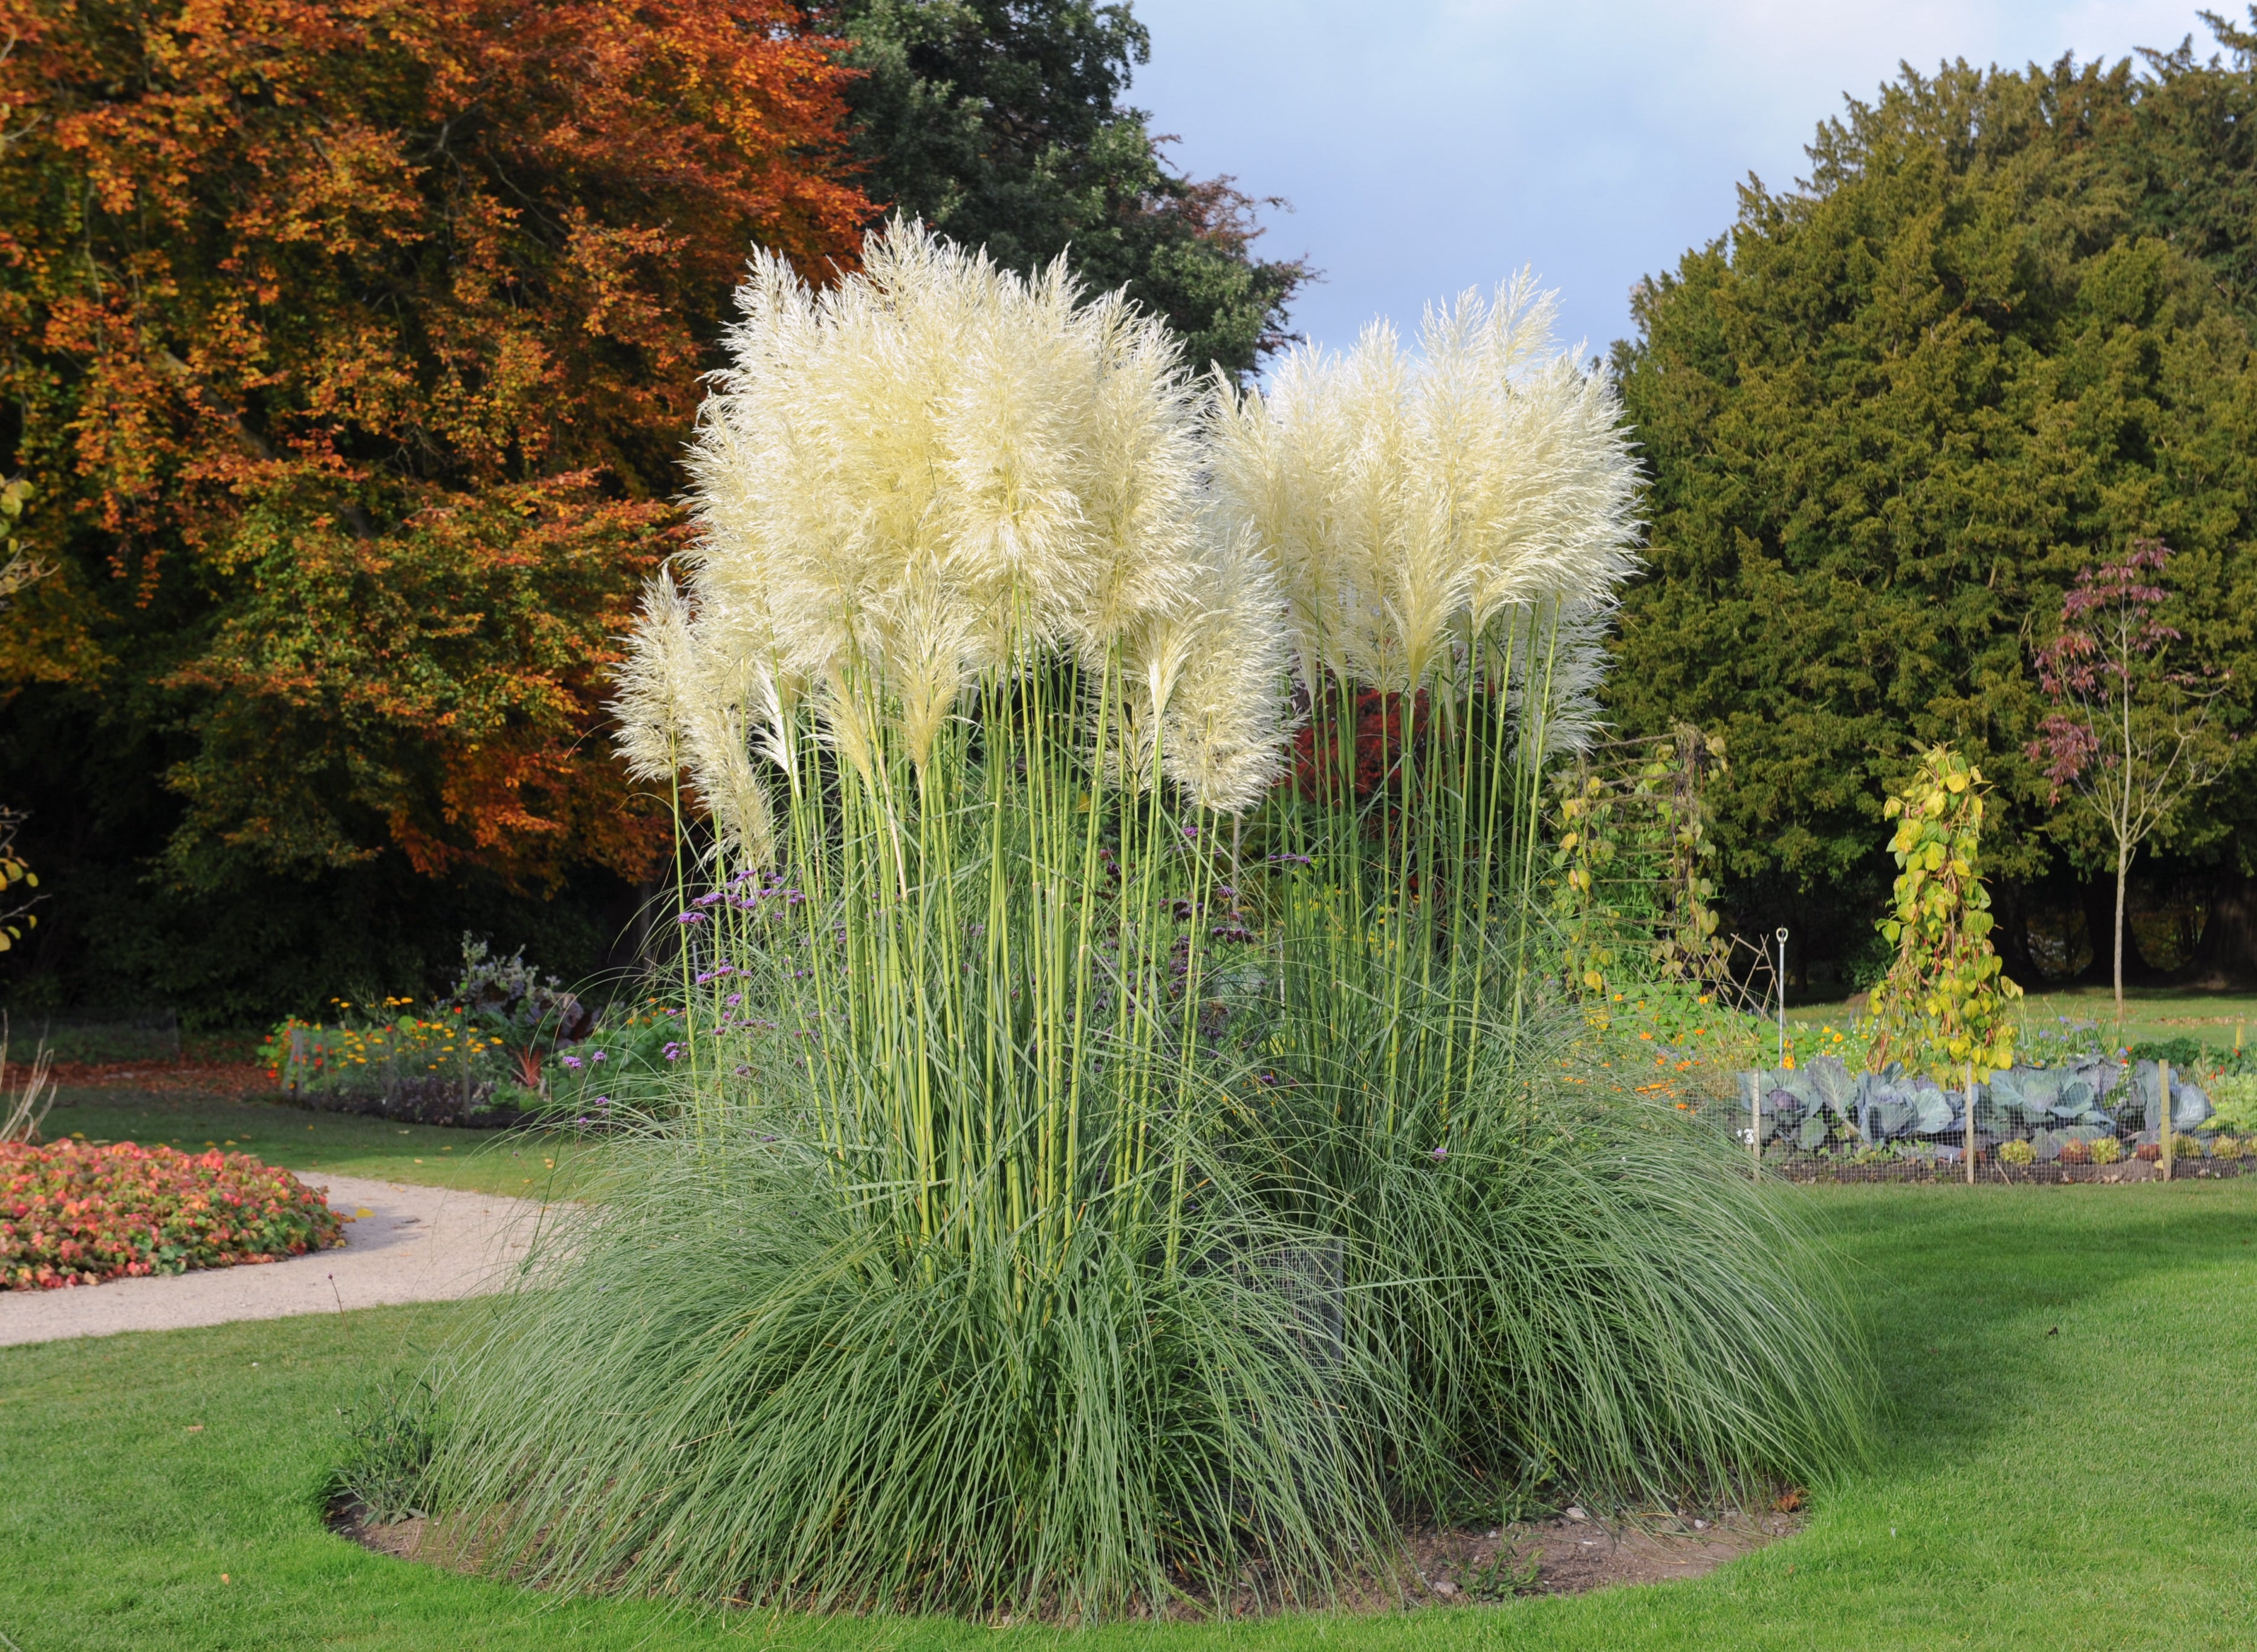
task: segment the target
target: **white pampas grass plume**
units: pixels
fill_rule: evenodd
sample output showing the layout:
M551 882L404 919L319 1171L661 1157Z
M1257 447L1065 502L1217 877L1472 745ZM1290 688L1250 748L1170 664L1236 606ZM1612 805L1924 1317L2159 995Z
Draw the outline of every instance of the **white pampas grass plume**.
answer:
M699 588L757 589L777 616L789 663L817 680L845 663L887 670L897 643L930 644L930 625L900 626L904 612L972 617L980 633L965 658L974 668L1052 642L1114 635L1178 589L1197 503L1198 424L1174 346L1160 324L1112 299L1081 304L1061 263L1030 282L899 221L867 242L864 270L822 294L809 294L781 259L759 253L727 339L732 365L716 375L689 459L701 541L695 564Z
M609 707L619 723L614 743L633 779L673 783L683 766L682 735L683 705L695 693L690 605L669 572L662 571L647 584L638 622L626 641L626 657L615 674L620 691Z
M698 611L720 628L757 613L763 639L737 649L753 669L749 688L725 676L699 691L796 701L796 684L824 684L813 701L826 739L858 775L873 776L889 750L924 764L967 691L985 673L1018 670L1043 654L1071 649L1098 670L1157 624L1192 615L1206 553L1199 401L1166 328L1115 294L1084 301L1061 262L1027 280L898 220L867 239L862 269L824 293L810 292L780 258L757 252L726 339L731 365L714 374L688 459L697 542L688 560ZM785 762L790 719L756 715L769 755ZM1171 684L1157 679L1153 728Z
M617 675L620 691L610 706L619 724L615 741L632 776L673 784L686 769L696 801L704 805L724 852L740 864L768 864L775 856L774 820L767 789L756 772L750 753L751 723L764 709L752 667L713 615L695 615L686 594L664 571L647 584L638 624L627 639L626 657Z
M1257 804L1282 773L1284 685L1291 653L1283 599L1272 573L1247 536L1226 540L1205 566L1193 598L1199 607L1184 627L1186 642L1178 679L1160 716L1164 769L1201 808L1238 814Z
M704 626L693 624L691 634L694 691L683 700L683 746L694 790L713 824L718 846L730 862L739 867L770 865L775 858L775 823L768 790L751 756L754 724L760 713L754 671L748 662L705 636Z
M1553 305L1524 274L1488 301L1471 293L1426 315L1415 356L1383 324L1370 328L1346 357L1297 350L1278 369L1267 395L1218 388L1211 416L1216 507L1226 521L1253 535L1284 586L1305 681L1320 670L1390 692L1412 692L1467 652L1467 643L1505 611L1539 603L1603 606L1634 568L1636 473L1612 382L1550 348Z
M1613 603L1606 599L1564 602L1542 601L1514 614L1523 632L1514 655L1509 691L1524 734L1534 732L1547 756L1587 752L1605 727L1598 694L1610 660L1604 642L1613 618Z

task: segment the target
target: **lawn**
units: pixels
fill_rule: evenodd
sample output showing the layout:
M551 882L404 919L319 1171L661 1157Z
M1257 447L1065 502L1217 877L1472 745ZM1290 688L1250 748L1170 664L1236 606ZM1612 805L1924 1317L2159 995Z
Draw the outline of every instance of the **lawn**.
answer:
M2127 1042L2191 1036L2222 1051L2233 1049L2238 1042L2257 1042L2257 995L2158 989L2127 989L2122 1035ZM2094 1025L2105 1035L2115 1032L2113 993L2103 987L2030 992L2024 1003L2025 1017L2040 1024L2059 1017ZM1844 1001L1792 1003L1787 1011L1790 1020L1847 1027L1857 1016Z
M1305 1616L1234 1627L1114 1627L1073 1638L1087 1648L2225 1648L2257 1641L2257 1180L2167 1187L1829 1188L1810 1193L1851 1267L1878 1362L1879 1452L1871 1471L1818 1494L1807 1531L1700 1581L1583 1597L1358 1619ZM1055 1643L1052 1631L995 1632L950 1624L688 1620L640 1602L563 1603L369 1554L322 1529L316 1505L343 1406L369 1375L448 1335L478 1308L459 1303L0 1350L0 1629L25 1652L110 1648L684 1648L744 1644L941 1648Z
M496 1193L568 1193L599 1149L583 1139L548 1132L471 1131L312 1110L273 1101L182 1092L62 1090L45 1124L45 1135L167 1145L195 1152L211 1146L247 1152L301 1173L326 1172Z

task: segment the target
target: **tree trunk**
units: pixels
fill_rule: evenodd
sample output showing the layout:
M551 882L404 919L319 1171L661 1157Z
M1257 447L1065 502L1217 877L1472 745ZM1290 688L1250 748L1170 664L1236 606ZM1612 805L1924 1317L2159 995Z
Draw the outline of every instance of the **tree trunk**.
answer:
M2116 1017L2119 1034L2124 1006L2124 947L2126 929L2126 896L2129 859L2128 846L2119 844L2116 871L2113 924L2113 987Z

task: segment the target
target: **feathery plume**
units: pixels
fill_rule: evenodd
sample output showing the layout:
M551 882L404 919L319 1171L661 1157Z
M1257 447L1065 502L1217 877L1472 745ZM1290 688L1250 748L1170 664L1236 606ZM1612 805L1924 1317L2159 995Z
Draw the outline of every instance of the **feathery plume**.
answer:
M626 658L615 674L620 691L609 707L619 725L614 741L632 778L672 783L682 767L683 705L694 693L690 604L668 571L662 571L647 584L638 622L626 641Z
M1426 313L1415 359L1384 323L1369 328L1346 357L1300 349L1280 367L1267 396L1218 386L1210 414L1216 507L1226 521L1253 535L1284 589L1302 678L1313 684L1320 670L1392 693L1413 692L1468 654L1469 642L1503 612L1540 603L1603 606L1635 567L1635 473L1614 387L1603 373L1581 371L1569 354L1550 354L1553 303L1524 273L1488 301L1472 292Z
M732 361L713 377L689 457L697 545L688 559L698 605L752 672L716 676L701 692L798 704L801 684L825 684L813 702L827 738L858 773L874 774L881 746L924 764L962 698L984 672L1019 669L1044 651L1072 649L1092 668L1164 622L1193 617L1204 563L1199 404L1167 330L1115 294L1085 301L1061 261L1028 280L899 220L867 238L862 271L812 294L779 258L757 253L726 340ZM1152 741L1175 668L1143 660ZM791 719L771 711L752 718L777 761L787 761Z
M1257 804L1283 771L1283 684L1290 656L1284 599L1270 571L1246 535L1235 535L1221 543L1206 565L1195 597L1199 611L1186 626L1185 659L1161 720L1164 769L1200 808L1236 814Z
M755 699L750 663L707 636L704 626L693 624L690 635L694 690L683 701L682 744L693 789L713 824L717 845L730 862L739 867L771 865L775 849L774 819L767 786L757 772L751 754Z

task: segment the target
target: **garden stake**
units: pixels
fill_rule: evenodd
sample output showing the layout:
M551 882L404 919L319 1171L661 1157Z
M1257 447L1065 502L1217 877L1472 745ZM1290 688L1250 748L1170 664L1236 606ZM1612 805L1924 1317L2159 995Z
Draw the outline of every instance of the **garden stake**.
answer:
M1785 951L1788 931L1783 925L1776 931L1777 950L1777 996L1779 1044L1779 1066L1783 1070L1786 1065L1786 1030L1785 1012Z
M2161 1117L2159 1163L2161 1179L2167 1181L2173 1180L2173 1150L2175 1145L2170 1090L2170 1064L2166 1060L2158 1060L2158 1074Z
M1965 1067L1966 1097L1966 1122L1964 1136L1964 1150L1966 1159L1966 1181L1970 1187L1976 1181L1976 1086L1973 1066L1970 1061Z

